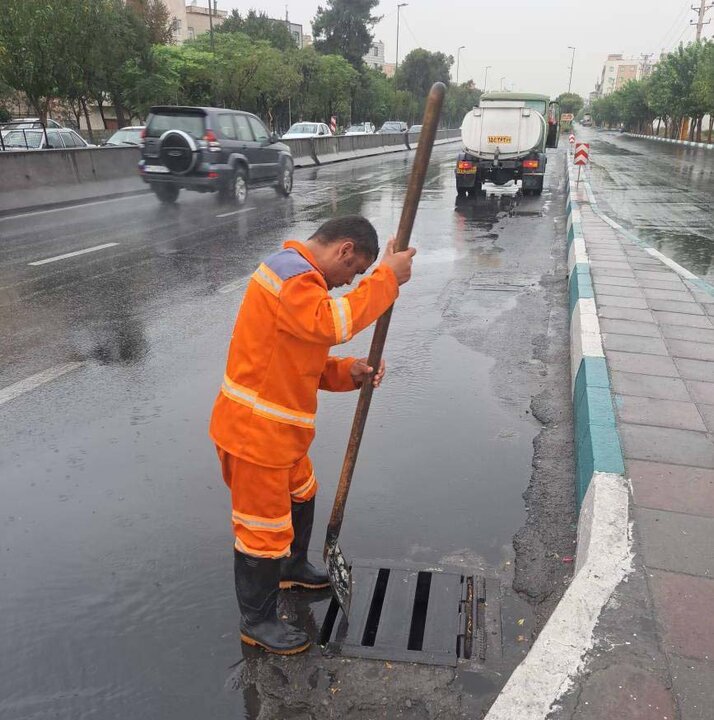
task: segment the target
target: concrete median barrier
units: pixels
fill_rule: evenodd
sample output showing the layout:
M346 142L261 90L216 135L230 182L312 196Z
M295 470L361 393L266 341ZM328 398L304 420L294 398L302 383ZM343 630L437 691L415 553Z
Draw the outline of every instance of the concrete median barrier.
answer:
M313 166L318 164L314 146L312 139L307 138L303 139L296 139L292 140L288 139L280 140L285 144L289 146L292 154L295 167L306 167Z

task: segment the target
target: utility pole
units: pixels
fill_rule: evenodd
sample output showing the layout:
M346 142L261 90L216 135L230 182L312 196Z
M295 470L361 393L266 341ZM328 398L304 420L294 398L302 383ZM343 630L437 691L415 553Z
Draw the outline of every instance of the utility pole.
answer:
M573 71L574 63L574 59L576 48L572 46L567 47L572 50L569 79L568 92L569 93L571 92L572 80Z
M703 27L705 25L710 24L711 20L704 21L707 11L714 7L714 4L708 4L707 6L706 0L700 0L700 7L692 6L691 9L699 14L696 22L690 20L690 25L696 25L696 41L700 41Z
M395 75L398 68L399 56L399 38L400 16L400 9L408 5L408 3L405 2L397 4L397 22L396 45L395 70Z
M208 0L209 27L211 51L215 53L213 20L212 3L215 0Z
M502 91L504 90L504 86L503 82L506 78L506 76L504 76L500 78L500 90Z
M459 83L459 69L460 55L460 51L466 47L464 44L457 49L457 59L456 80L456 85L460 84Z
M485 73L483 90L484 94L487 90L487 83L488 71L493 67L491 66L486 66L485 69Z

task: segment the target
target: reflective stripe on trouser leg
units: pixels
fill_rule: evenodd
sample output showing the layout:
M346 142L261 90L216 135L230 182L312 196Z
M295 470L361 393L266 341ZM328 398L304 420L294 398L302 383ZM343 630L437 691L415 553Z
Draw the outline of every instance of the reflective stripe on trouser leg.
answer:
M305 502L311 500L315 495L318 489L318 485L310 458L306 455L293 466L290 471L290 493L293 502Z
M224 477L231 490L232 508L232 520L235 539L235 549L247 555L263 558L280 558L289 556L293 533L291 515L290 474L293 468L269 468L253 464L219 450Z

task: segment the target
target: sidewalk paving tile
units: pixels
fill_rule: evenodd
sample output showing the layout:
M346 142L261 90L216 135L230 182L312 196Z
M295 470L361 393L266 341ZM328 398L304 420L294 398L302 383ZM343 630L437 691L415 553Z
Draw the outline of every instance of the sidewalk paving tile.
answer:
M714 656L714 614L711 609L714 605L714 580L682 574L654 570L649 573L655 605L660 621L665 643L670 652L683 656L703 660L711 660Z
M699 404L698 407L699 412L708 428L709 432L714 435L714 404Z
M694 403L632 396L616 395L616 405L619 417L624 422L707 432L707 429Z
M677 366L680 375L683 379L704 381L708 381L714 379L714 362L697 360L688 358L675 357L674 361ZM714 348L714 344L708 347Z
M613 371L610 374L613 389L617 394L683 401L690 401L690 396L684 383L681 379Z
M627 462L627 473L632 484L634 501L638 506L689 514L702 515L714 518L714 470L710 469L637 460Z
M665 338L688 340L698 342L714 344L714 329L709 330L703 328L666 324L662 324L660 328Z
M641 537L643 558L647 567L705 577L714 585L714 543L710 542L714 534L714 518L645 508L635 507L634 518ZM714 632L714 613L712 613L712 629Z
M657 323L652 323L604 318L600 320L600 327L602 332L609 332L654 337L661 337Z
M689 302L693 301L692 295L685 290L674 290L655 288L646 288L642 291L647 298Z
M701 328L709 330L714 330L714 325L709 318L703 316L682 314L680 313L660 311L656 310L654 314L658 323L663 324L672 324L682 326Z
M638 459L708 468L714 468L714 445L703 433L687 430L621 423L619 428L626 459Z
M595 281L594 285L597 291L598 299L602 296L604 297L613 296L623 298L645 299L643 291L639 288L634 286L612 286L602 283L602 281Z
M667 343L674 357L678 357L711 362L710 369L709 379L714 382L714 345L710 344L690 341L672 339Z
M687 380L686 384L689 390L691 396L694 401L699 404L714 404L714 382L706 382Z
M654 322L654 318L648 309L639 309L632 307L623 307L601 303L597 314L602 318L629 320L641 322Z
M662 280L663 276L667 277L670 276L672 271L662 264L662 269L658 270L641 270L635 271L636 276L643 280Z
M670 357L663 357L647 354L616 351L608 351L606 357L609 367L613 370L624 372L671 377L679 377L678 371L673 361Z
M594 276L598 277L605 276L609 278L613 278L617 277L630 279L634 281L636 279L633 271L629 267L621 269L603 268L599 268L593 264L590 269Z
M594 260L593 265L596 269L615 270L625 270L629 271L632 269L630 263L626 260L619 261L611 260Z
M614 288L623 287L639 288L638 284L634 278L626 278L604 275L596 277L593 277L593 281L596 287L601 285L610 286Z
M638 278L640 286L644 288L657 289L663 289L682 290L686 287L677 276L672 273L668 274L664 273L658 273L659 278Z
M714 685L714 661L698 660L678 656L673 654L670 658L670 663L673 685L680 712L681 720L712 720L712 689Z
M704 312L699 304L692 300L685 302L648 298L649 307L653 310L664 311L674 313L679 313L691 315L699 315L704 316Z
M598 308L613 307L626 308L642 310L648 310L647 302L644 298L635 296L621 296L610 294L605 294L596 289L596 300ZM649 318L652 318L651 313Z
M669 354L667 347L662 339L654 337L627 335L614 333L603 333L603 345L606 350L616 350L634 353L642 353L665 356Z

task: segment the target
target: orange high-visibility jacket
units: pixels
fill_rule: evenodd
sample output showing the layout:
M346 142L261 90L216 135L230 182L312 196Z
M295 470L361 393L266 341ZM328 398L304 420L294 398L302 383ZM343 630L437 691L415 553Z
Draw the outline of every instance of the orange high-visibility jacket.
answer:
M284 249L266 259L254 273L248 285L233 331L223 383L214 406L209 434L217 445L229 453L258 465L273 467L290 467L305 455L314 436L318 388L333 391L351 390L355 387L349 370L355 358L328 357L330 347L347 341L378 318L398 297L398 284L391 267L381 264L352 291L339 298L330 298L326 282L311 253L298 241L284 243Z

